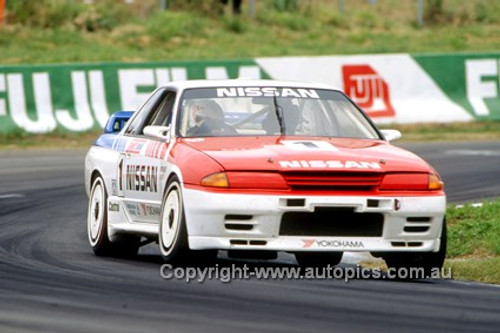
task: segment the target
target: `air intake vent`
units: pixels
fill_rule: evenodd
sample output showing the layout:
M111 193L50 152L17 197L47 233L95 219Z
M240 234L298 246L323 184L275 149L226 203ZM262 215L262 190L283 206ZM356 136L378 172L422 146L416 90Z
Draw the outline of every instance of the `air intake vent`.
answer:
M248 241L246 240L235 239L231 239L230 242L231 245L248 245Z
M240 224L230 223L226 223L225 226L226 229L229 230L244 231L248 231L253 229L253 225L251 224Z
M261 246L265 246L267 243L267 241L261 240L250 240L250 245Z
M428 231L430 227L428 226L405 226L404 229L405 232L414 233L420 233Z
M379 237L382 235L384 218L382 214L376 213L355 213L353 208L349 208L317 207L314 212L285 212L282 217L280 229L280 235L289 236L341 236L350 237L354 236L367 237Z
M282 175L290 188L297 190L322 190L355 191L369 191L375 189L381 184L382 174L370 172L283 172Z
M239 221L250 220L254 217L252 215L234 214L229 214L225 216L225 220L235 220Z
M254 225L251 220L252 220L253 216L251 215L229 214L225 216L225 226L226 230L239 231L249 231L253 229Z
M420 247L424 244L421 242L391 242L391 245L394 247Z
M286 204L289 207L301 207L305 206L305 199L287 199Z
M413 222L422 223L429 222L431 221L431 217L408 217L407 220L407 222Z

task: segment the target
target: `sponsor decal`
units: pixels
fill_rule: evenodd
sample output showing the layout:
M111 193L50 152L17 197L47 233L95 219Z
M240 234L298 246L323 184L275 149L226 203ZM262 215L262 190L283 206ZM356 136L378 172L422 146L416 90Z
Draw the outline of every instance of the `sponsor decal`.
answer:
M357 249L365 247L363 241L341 240L319 240L303 239L303 244L302 248L309 248L313 247L326 248L348 248Z
M126 203L127 211L128 209L129 214L135 217L159 217L160 215L161 210L159 205L155 205L143 203L132 203L128 202L130 203Z
M126 152L130 153L139 154L144 146L147 144L147 140L141 140L133 139L129 144L126 150Z
M113 149L114 149L121 152L125 151L125 148L127 144L128 140L128 139L122 136L119 136L115 141L113 145Z
M107 209L111 212L119 212L120 208L120 207L119 203L111 202L110 200L109 205L109 209Z
M310 150L335 151L339 151L336 147L330 143L325 141L305 140L282 140L280 143L292 149L297 150Z
M147 145L145 156L150 157L155 157L158 155L158 151L161 147L161 143L156 141L149 141Z
M126 190L131 191L154 192L158 192L158 167L154 166L138 165L127 165L126 176Z
M395 111L390 102L389 87L383 78L369 65L344 65L342 67L344 90L370 117L391 117L395 116Z
M291 88L262 87L261 87L232 87L228 88L217 88L217 97L282 97L305 98L319 98L318 93L313 89Z
M112 195L115 196L116 196L118 191L117 188L117 181L116 179L112 179L111 182Z
M299 169L302 168L317 168L340 169L373 169L378 170L382 168L378 162L356 161L346 161L344 162L336 160L292 160L290 161L279 161L280 166L283 168Z
M126 208L130 215L135 216L139 216L140 214L139 208L137 204L133 203L126 203Z
M149 217L152 216L160 216L160 207L155 205L151 205L143 203L141 203L139 207L140 207L140 215L143 216Z
M149 141L147 144L146 153L145 151L145 156L156 158L164 159L168 146L166 143L162 142L153 141Z

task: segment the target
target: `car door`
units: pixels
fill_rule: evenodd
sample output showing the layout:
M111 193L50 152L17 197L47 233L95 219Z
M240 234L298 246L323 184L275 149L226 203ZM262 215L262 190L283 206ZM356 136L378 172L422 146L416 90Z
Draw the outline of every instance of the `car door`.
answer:
M120 187L124 200L125 207L130 220L135 223L158 223L163 191L163 185L166 172L166 155L170 142L169 140L152 137L144 134L144 128L151 125L160 126L170 126L172 121L173 109L176 93L165 89L158 93L150 103L145 104L144 114L140 122L132 129L126 132L128 142L121 161L118 167L120 175Z

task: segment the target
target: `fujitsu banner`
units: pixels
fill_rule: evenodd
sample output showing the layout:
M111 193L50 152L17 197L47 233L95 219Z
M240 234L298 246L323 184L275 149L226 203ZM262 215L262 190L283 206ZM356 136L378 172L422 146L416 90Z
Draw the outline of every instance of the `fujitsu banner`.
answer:
M334 56L317 57L271 58L257 59L258 65L273 78L296 80L302 80L327 83L342 89L378 123L448 122L473 120L475 114L471 112L452 98L453 94L447 95L445 91L435 80L420 64L416 57L405 54L388 54L384 55ZM447 80L452 81L456 71L451 70L447 72L439 71L439 74L446 76ZM440 62L446 63L449 59L441 58ZM462 66L466 66L464 58ZM424 60L428 57L420 57ZM447 56L453 58L458 56Z
M500 54L419 55L397 54L341 56L264 58L224 61L121 63L26 66L0 66L0 132L24 131L35 133L47 133L56 130L80 132L103 127L110 113L120 110L135 110L153 89L172 80L201 79L219 79L243 77L252 79L265 78L326 83L342 89L378 123L403 123L468 121L476 119L500 119L500 94L499 87L500 65Z
M238 61L154 63L77 64L71 65L21 66L0 67L0 132L26 131L32 133L48 133L57 129L64 131L81 132L104 126L110 114L120 110L135 110L157 86L165 84L173 80L202 79L222 79L242 77L255 78L266 77L252 59Z

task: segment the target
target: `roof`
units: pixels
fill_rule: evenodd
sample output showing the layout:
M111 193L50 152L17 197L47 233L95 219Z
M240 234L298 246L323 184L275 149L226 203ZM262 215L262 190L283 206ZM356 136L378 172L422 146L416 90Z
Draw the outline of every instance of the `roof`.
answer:
M341 90L329 85L321 83L316 83L292 81L268 80L259 80L237 79L232 79L228 80L199 80L177 81L172 81L164 86L174 86L179 89L202 88L229 87L290 87L301 88L318 89Z

